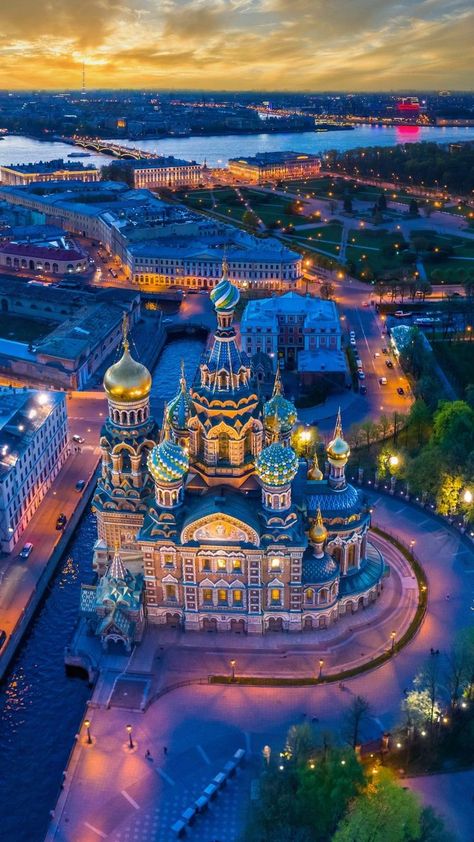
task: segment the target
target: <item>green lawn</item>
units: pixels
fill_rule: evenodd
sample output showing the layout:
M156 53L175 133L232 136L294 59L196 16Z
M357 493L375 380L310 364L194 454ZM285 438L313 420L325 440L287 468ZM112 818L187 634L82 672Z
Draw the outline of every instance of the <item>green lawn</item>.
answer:
M2 313L0 316L0 337L2 338L24 343L34 342L46 335L55 327L56 323L54 322L38 321L20 316Z
M463 393L467 386L474 383L474 342L458 342L436 341L431 343L437 359L449 378L454 380L456 384Z

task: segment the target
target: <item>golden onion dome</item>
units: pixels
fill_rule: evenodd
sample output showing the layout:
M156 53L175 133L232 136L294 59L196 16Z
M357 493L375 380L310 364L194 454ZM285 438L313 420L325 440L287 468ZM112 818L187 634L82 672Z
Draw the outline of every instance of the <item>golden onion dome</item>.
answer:
M312 481L321 481L325 478L323 474L319 467L317 454L315 451L311 465L309 467L307 478Z
M309 537L310 541L314 544L324 544L328 537L328 531L324 525L320 508L319 506L316 518L311 525L309 532Z
M151 389L152 381L151 374L145 366L132 358L129 349L129 344L127 336L127 323L125 317L123 327L123 353L119 361L108 368L105 374L103 384L109 400L120 402L134 402L147 397Z

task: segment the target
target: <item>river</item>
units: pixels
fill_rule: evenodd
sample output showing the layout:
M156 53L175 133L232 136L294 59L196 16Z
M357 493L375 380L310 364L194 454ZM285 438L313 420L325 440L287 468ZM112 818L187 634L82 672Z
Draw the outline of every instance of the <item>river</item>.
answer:
M205 159L210 166L224 166L229 158L252 155L262 152L290 150L322 154L330 149L342 151L357 147L378 146L389 146L401 143L425 141L433 141L444 143L474 139L474 127L461 128L451 127L381 127L362 125L351 131L345 131L236 135L194 136L183 138L168 138L148 140L119 140L122 145L134 146L163 155L173 155L202 163ZM0 142L0 164L38 162L67 157L75 148L61 142L43 141L17 135L7 135ZM99 167L111 161L108 156L92 153L90 157L77 159L85 163L94 163Z
M96 522L92 514L88 513L83 517L50 585L45 598L13 663L0 688L0 794L1 838L8 842L43 842L50 810L54 807L67 760L91 690L83 680L66 676L64 668L64 647L71 639L78 613L80 583L93 581L92 550L96 535ZM166 345L153 374L154 399L168 400L177 392L181 358L185 359L186 375L192 379L204 346L203 342L193 339L180 339Z

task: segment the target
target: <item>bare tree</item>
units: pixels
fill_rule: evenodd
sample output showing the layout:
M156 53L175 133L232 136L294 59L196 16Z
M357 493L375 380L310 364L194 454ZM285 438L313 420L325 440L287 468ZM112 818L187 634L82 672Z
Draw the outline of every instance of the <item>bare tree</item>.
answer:
M350 705L343 714L344 720L344 732L347 740L354 749L359 744L361 727L370 714L371 708L367 699L358 695L352 701Z

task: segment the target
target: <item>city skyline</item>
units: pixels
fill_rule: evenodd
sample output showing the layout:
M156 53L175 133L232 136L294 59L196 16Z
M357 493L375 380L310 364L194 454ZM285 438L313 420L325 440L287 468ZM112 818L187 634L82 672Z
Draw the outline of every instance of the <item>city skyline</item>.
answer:
M358 0L350 4L340 0L328 4L320 0L168 0L157 8L146 0L88 0L83 4L53 0L45 7L24 0L0 11L3 87L9 89L81 89L84 64L87 88L187 88L207 90L349 90L357 91L448 88L467 89L470 83L468 64L463 61L472 41L474 10L466 0L402 0L398 3Z

